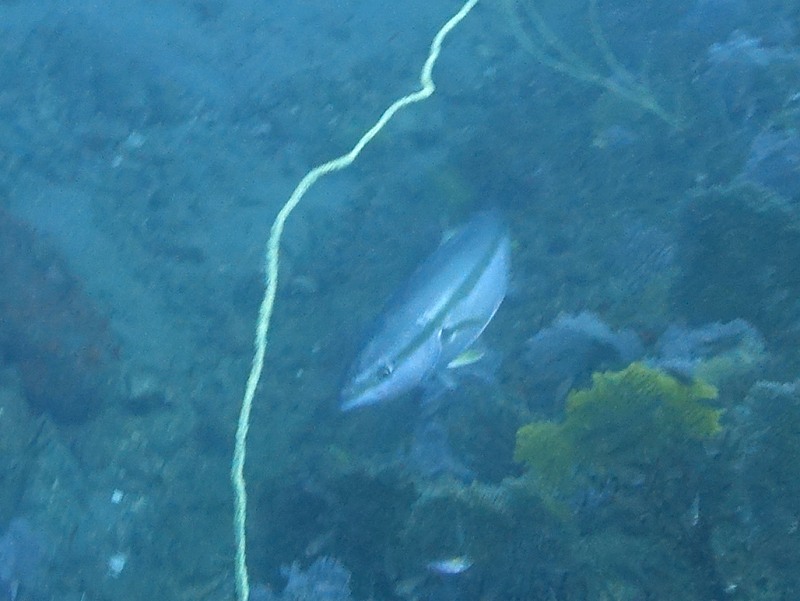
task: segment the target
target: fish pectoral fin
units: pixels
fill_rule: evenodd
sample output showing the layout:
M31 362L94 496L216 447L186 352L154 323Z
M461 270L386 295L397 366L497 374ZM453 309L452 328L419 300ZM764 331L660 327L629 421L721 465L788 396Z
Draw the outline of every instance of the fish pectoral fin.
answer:
M485 357L487 350L478 341L450 361L447 365L447 369L456 369L474 364L481 360Z

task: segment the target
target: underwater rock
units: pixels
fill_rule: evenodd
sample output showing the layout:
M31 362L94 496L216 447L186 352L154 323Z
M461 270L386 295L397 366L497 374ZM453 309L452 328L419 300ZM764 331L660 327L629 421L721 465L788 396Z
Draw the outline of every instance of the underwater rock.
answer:
M649 224L640 219L630 219L624 224L615 244L610 243L615 270L619 272L617 278L624 287L625 291L632 295L642 296L658 279L663 278L663 274L671 270L674 264L674 241L672 235L659 227Z
M681 21L683 28L707 40L717 39L732 31L737 27L747 23L748 8L745 0L697 0Z
M37 417L32 415L17 381L6 382L5 375L10 372L4 372L0 386L0 516L13 515L17 510L20 499L29 483L32 471L38 460L38 450L35 442L40 428Z
M350 578L350 572L336 559L329 557L321 557L314 561L306 570L302 570L297 562L288 567L281 568L282 574L288 581L284 590L281 595L275 595L263 589L259 589L258 596L266 601L351 601Z
M526 359L530 366L528 373L533 382L532 387L535 405L546 408L555 408L561 405L569 390L587 381L590 374L598 370L622 366L640 357L643 352L641 342L632 330L625 329L614 331L595 314L590 312L583 312L576 315L561 315L550 326L539 331L528 343L529 348Z
M800 512L800 472L796 469L800 458L800 381L785 383L761 381L755 384L743 402L729 412L727 429L730 433L726 452L732 465L730 489L717 513L713 537L717 566L725 581L739 598L776 601L795 596L800 589L800 541L798 523Z
M451 477L464 482L469 482L475 478L475 474L470 470L455 456L449 443L449 439L446 427L439 421L420 421L415 428L406 461L413 475L418 475L427 480L442 477Z
M705 88L709 100L730 123L743 128L754 135L768 123L771 116L780 113L790 99L786 91L794 88L790 82L797 82L796 63L800 55L796 50L790 51L764 42L761 38L736 29L726 41L711 44L707 51L706 69L699 74L698 83Z
M116 389L119 369L116 344L107 321L91 298L87 296L63 259L37 236L34 230L0 209L0 306L0 355L15 366L21 378L27 399L36 411L47 413L59 421L70 422L85 420L98 412L106 400Z
M254 548L261 549L264 565L282 565L303 555L311 558L321 551L348 566L359 566L355 577L349 581L350 590L358 597L388 598L394 583L387 576L387 554L392 553L417 493L413 485L393 461L389 467L373 461L360 461L355 457L345 463L338 458L317 473L304 475L301 486L288 486L281 480L280 485L263 492L259 505L267 510L256 514L253 523ZM268 532L262 543L258 537L261 532ZM272 517L276 515L282 516L278 523ZM293 570L284 570L287 579ZM268 521L268 529L261 526Z
M136 415L143 415L153 410L166 406L169 402L165 387L155 370L142 368L136 371L128 372L124 378L126 404L130 412Z
M711 63L716 64L730 63L735 64L745 64L766 67L776 62L790 62L798 60L798 53L788 52L776 47L765 46L760 38L752 37L738 30L733 32L725 42L712 44L708 50L708 58Z
M468 487L452 481L423 490L413 505L412 512L400 531L388 562L396 573L396 593L406 599L477 599L482 598L505 599L578 599L565 593L565 573L578 568L570 559L568 547L569 531L523 483L510 479L501 485L493 486L474 482ZM434 574L428 565L445 558L456 563L470 562L470 568L462 573L450 574Z
M746 181L752 182L780 195L794 203L800 202L800 135L794 130L782 131L766 130L759 133L752 141L750 152L741 177Z
M718 387L723 387L732 380L749 380L748 387L753 383L756 374L767 358L765 342L760 333L745 320L737 319L728 322L715 322L692 329L681 325L670 325L656 343L657 357L648 363L686 381L698 378Z
M25 518L16 518L10 521L7 531L0 538L0 600L5 601L14 601L17 597L20 587L26 588L34 586L39 577L44 553L41 537L36 533L30 523Z
M714 188L698 194L687 203L681 215L680 241L678 247L678 273L673 289L674 309L692 324L729 321L741 318L752 324L769 339L774 338L788 342L800 340L800 305L795 301L800 295L800 280L797 275L800 262L800 211L781 198L753 184L744 183L725 188Z
M660 357L665 361L683 361L692 362L702 358L708 358L716 354L719 347L728 348L744 337L759 337L755 329L744 320L739 319L724 323L717 322L692 329L677 325L671 325L659 339L656 346Z

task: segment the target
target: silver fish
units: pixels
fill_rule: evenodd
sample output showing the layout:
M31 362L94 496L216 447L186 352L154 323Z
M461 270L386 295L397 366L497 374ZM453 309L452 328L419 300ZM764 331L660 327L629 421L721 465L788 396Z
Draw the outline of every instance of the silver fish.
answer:
M494 316L507 291L510 266L510 240L507 227L498 212L478 212L471 220L437 249L413 274L407 284L388 306L379 320L377 329L356 360L341 395L342 409L347 410L394 398L418 386L437 372L444 369L473 344Z

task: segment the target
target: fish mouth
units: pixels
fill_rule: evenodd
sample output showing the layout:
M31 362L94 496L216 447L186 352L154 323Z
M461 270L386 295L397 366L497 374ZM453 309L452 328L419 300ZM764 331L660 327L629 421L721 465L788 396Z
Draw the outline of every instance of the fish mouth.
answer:
M377 403L383 398L379 390L374 386L367 384L360 384L352 378L349 378L341 390L339 397L339 406L341 411L345 412Z
M345 390L340 394L339 403L341 411L346 412L368 404L362 397L363 395L354 394L347 390Z
M402 394L405 390L400 391L395 394L387 395L386 391L379 384L378 386L367 384L360 385L352 382L345 386L341 393L339 398L341 411L346 412L362 407L373 405L389 398L393 398Z
M340 410L343 412L349 412L357 408L365 406L369 404L362 401L357 398L341 401L340 406Z

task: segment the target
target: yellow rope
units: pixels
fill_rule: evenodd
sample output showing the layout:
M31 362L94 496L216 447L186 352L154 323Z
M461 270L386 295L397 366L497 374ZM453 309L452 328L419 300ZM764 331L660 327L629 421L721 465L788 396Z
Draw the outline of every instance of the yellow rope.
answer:
M247 601L250 593L249 581L246 562L246 485L243 472L246 455L246 444L253 399L262 373L268 334L277 288L280 243L286 220L312 185L324 175L345 169L352 164L364 148L381 130L400 109L428 98L435 92L435 85L432 78L432 70L439 56L444 38L463 20L479 0L467 0L460 10L444 24L432 41L428 57L421 71L419 90L397 100L388 107L375 124L368 130L348 153L314 168L305 175L277 215L271 228L266 250L266 285L256 327L254 356L241 407L235 439L235 446L231 470L231 476L234 492L234 528L236 548L235 559L235 577L238 601Z

